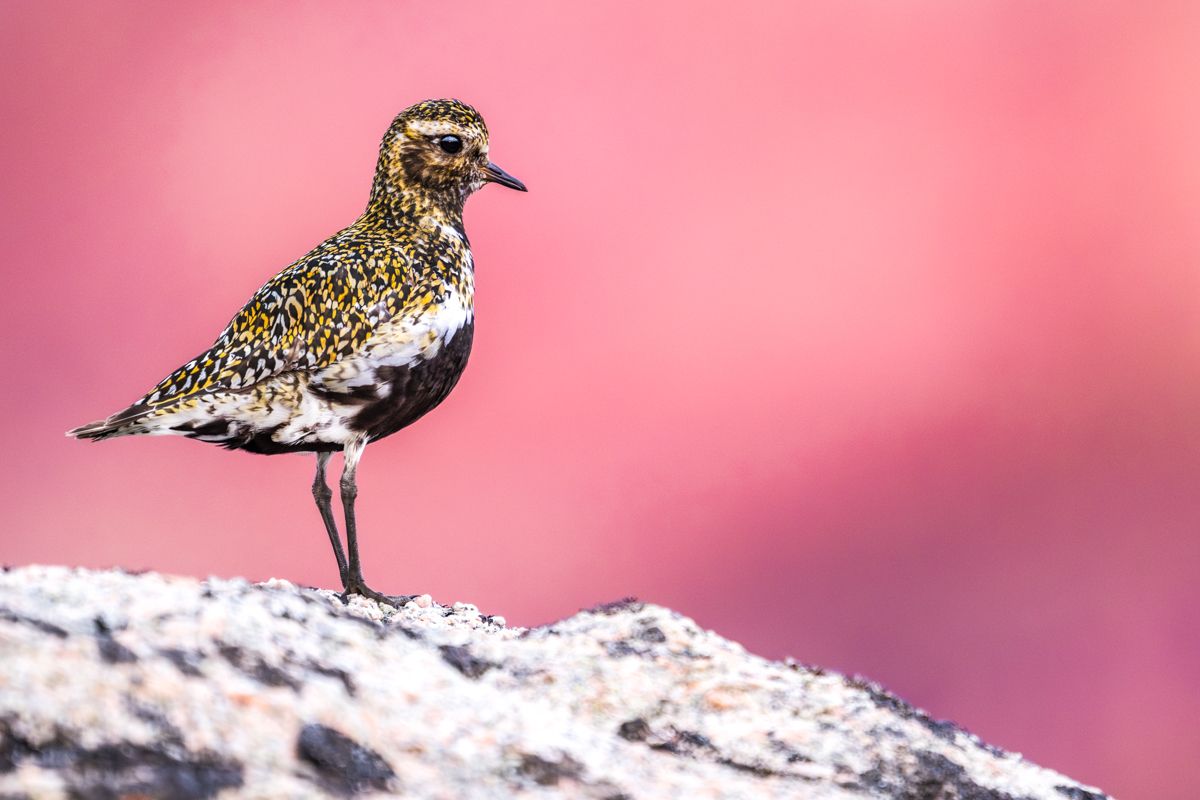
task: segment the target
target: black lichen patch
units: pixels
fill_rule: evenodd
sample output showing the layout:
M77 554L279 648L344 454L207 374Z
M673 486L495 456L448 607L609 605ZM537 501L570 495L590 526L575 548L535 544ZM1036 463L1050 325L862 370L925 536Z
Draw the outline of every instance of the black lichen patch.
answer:
M600 604L585 609L581 609L581 612L609 616L624 612L637 613L645 608L645 604L637 600L636 597L630 596L618 600Z
M618 726L617 734L622 738L632 742L643 742L652 749L678 756L707 761L761 777L774 777L809 780L808 776L775 769L763 764L743 762L725 755L705 736L697 732L670 728L664 733L656 733L643 718L633 718ZM811 760L796 753L794 758L788 758L789 763Z
M581 763L565 753L557 760L547 759L534 754L522 754L520 763L517 768L517 772L521 777L531 780L541 786L554 786L563 780L579 780L583 775L584 768Z
M439 649L443 659L449 664L469 678L478 679L490 669L499 666L494 662L480 658L472 654L468 647L463 646L441 645Z
M152 726L157 732L157 742L161 745L171 745L181 749L185 748L182 731L169 720L163 712L151 706L136 702L133 698L127 697L124 704L130 713Z
M202 800L213 797L224 789L242 786L242 766L210 759L179 759L146 747L126 743L118 745L108 745L88 751L79 751L80 758L75 765L78 777L71 781L70 796L82 798L126 798L132 796L162 798L173 800Z
M719 758L716 762L722 765L740 771L749 773L761 777L799 777L778 771L764 765L748 763L739 761L729 758Z
M320 783L330 791L344 795L351 795L368 790L391 790L396 775L390 766L379 754L332 728L318 724L309 724L302 729L297 744L298 757L310 764L316 769Z
M38 630L59 638L65 638L69 635L66 630L56 625L34 618L18 614L10 609L6 608L0 607L0 621L8 622L30 626Z
M385 626L381 625L379 636L383 638L392 633L399 633L411 640L422 640L423 636L417 631L405 625L395 622L390 622Z
M305 665L307 669L318 674L340 680L348 696L352 697L356 696L356 686L350 674L339 668L330 667L310 661Z
M203 675L198 665L203 659L203 655L196 651L191 651L175 648L164 648L157 652L169 661L182 673L190 677L198 677Z
M723 755L715 745L706 737L696 732L684 730L672 730L672 735L668 739L650 742L651 748L690 758L709 760L724 766L743 772L747 772L760 777L799 777L763 765L743 762Z
M131 650L110 636L99 636L96 641L100 657L106 662L111 664L132 663L139 661L136 654Z
M854 790L859 789L865 789L880 794L884 793L888 784L884 777L884 773L878 766L863 772L857 776L857 780L840 778L836 782L842 788Z
M239 647L223 643L218 643L218 651L230 664L244 673L267 686L285 686L299 692L300 685L299 681L278 667L270 664L258 657L249 655Z
M796 661L794 658L788 657L781 663L791 671L804 672L819 677L829 674L825 668L820 666Z
M12 772L20 761L32 753L23 740L16 736L11 729L9 721L2 721L0 725L0 774Z
M650 735L651 731L647 722L641 718L635 718L622 723L618 728L617 732L620 737L629 741L645 741Z
M138 660L137 656L128 648L113 638L111 628L100 615L93 619L96 632L98 652L102 660L110 664L133 663Z
M654 643L662 643L666 642L667 638L663 631L657 626L650 625L644 628L637 634L638 638L645 642Z
M658 741L652 741L650 745L653 749L665 751L674 754L694 757L701 753L709 754L716 753L716 748L709 739L701 734L692 731L672 729L669 737Z
M918 766L915 772L904 776L903 784L893 796L898 800L1033 800L1030 798L1019 798L1002 791L984 787L970 780L962 766L951 761L941 754L919 751L916 756Z
M621 658L630 656L655 657L652 645L666 643L667 637L661 628L654 624L655 620L649 617L638 620L640 628L629 638L605 642L604 646L607 654L614 658ZM689 650L678 654L689 658L697 657Z
M1055 785L1055 790L1070 800L1109 800L1107 795L1090 791L1077 786Z
M886 690L878 684L861 677L847 679L848 684L865 692L873 703L878 707L889 710L901 718L915 721L939 739L952 743L959 732L971 736L959 726L951 721L937 720ZM988 746L989 751L996 755L1002 755L1004 751Z
M767 734L768 741L772 750L784 756L786 760L789 764L800 763L812 763L813 759L803 754L787 743L779 739L774 731L769 731Z
M227 788L240 787L243 782L243 769L239 763L223 760L211 754L195 754L168 744L159 747L123 742L112 743L86 749L60 733L50 742L34 744L15 734L9 721L0 721L0 773L11 771L20 763L31 761L44 769L53 771L64 781L69 797L106 800L133 796L177 800L207 800Z
M613 641L605 642L604 645L606 652L610 657L619 658L636 655L642 655L645 651L634 646L627 640L617 640Z

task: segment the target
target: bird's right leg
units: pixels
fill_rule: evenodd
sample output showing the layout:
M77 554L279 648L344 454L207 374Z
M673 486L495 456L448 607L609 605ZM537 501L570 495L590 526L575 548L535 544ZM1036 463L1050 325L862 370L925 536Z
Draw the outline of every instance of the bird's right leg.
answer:
M341 582L345 586L348 575L348 567L346 557L343 550L331 505L332 493L326 481L326 468L332 454L327 452L318 452L317 457L317 468L312 487L312 492L326 529L336 558Z
M340 484L349 556L347 576L344 580L343 598L347 599L351 594L357 594L376 601L389 604L399 608L411 600L412 596L392 596L383 594L367 586L363 577L358 549L355 507L355 500L357 496L356 475L358 464L366 444L366 438L347 444L344 451L344 464Z

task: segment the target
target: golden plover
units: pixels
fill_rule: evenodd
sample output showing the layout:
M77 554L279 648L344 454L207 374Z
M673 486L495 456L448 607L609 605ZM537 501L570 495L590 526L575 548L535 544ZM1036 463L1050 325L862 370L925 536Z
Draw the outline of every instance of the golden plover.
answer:
M462 218L465 199L489 181L525 192L525 185L488 160L488 131L479 113L458 100L429 100L408 108L396 117L383 138L368 205L361 217L269 280L234 317L210 348L176 370L134 404L108 418L67 432L72 437L97 440L126 435L179 435L259 454L314 452L318 461L312 491L334 551L344 592L395 604L401 600L369 589L362 576L355 523L356 471L365 446L408 426L441 403L453 389L467 362L473 338L474 265ZM346 553L340 541L325 475L327 461L339 449L345 454L340 486L345 518Z

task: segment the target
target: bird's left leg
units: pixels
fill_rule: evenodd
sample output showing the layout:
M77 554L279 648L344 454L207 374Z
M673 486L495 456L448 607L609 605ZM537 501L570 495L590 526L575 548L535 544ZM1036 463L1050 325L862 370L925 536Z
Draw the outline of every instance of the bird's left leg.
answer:
M331 503L332 494L326 481L326 466L332 454L327 452L318 452L316 456L317 460L317 467L312 486L313 495L324 524L332 546L337 564L341 582L345 585L348 576L347 563L340 540L333 514Z
M400 607L412 599L412 596L390 596L377 592L366 585L362 573L358 549L356 523L354 505L357 494L356 479L357 467L367 442L364 438L346 444L344 451L344 464L340 482L341 496L345 518L348 558L347 576L345 581L343 598L347 598L352 594L358 594L376 601Z

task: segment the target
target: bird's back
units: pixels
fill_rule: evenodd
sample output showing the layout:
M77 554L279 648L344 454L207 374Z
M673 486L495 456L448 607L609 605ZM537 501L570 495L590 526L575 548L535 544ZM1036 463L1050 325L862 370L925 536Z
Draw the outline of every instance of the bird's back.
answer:
M70 432L83 439L135 434L179 434L255 452L338 449L357 435L376 439L410 423L444 399L466 363L472 331L473 278L471 256L461 229L427 216L409 223L382 227L361 221L333 236L267 282L234 317L210 348L170 374L135 404L107 419Z

